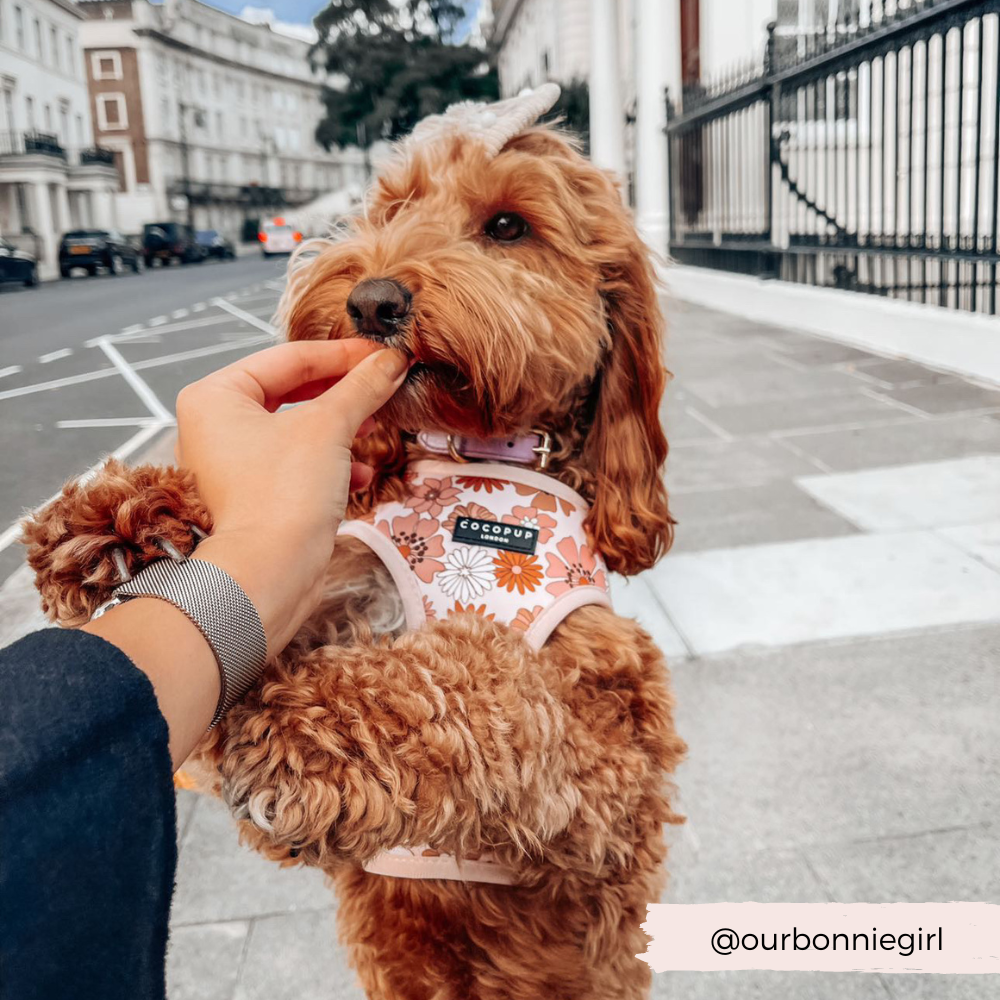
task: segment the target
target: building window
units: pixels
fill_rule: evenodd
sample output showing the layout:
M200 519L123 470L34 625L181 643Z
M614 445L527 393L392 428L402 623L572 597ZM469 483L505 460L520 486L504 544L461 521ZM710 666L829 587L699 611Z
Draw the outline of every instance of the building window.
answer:
M15 24L15 30L18 48L23 51L25 50L25 34L24 13L22 7L14 6Z
M26 116L28 129L30 131L35 131L37 127L37 124L35 116L35 103L33 98L29 96L25 99Z
M40 19L34 19L34 30L36 54L39 61L43 61L44 52L43 49L43 39Z
M96 105L99 128L103 131L127 129L128 125L126 105L124 93L104 93L96 95Z
M57 29L54 26L50 28L50 55L53 66L57 69L61 69L60 60L61 59L59 46Z
M108 80L121 80L123 77L120 52L114 51L96 51L91 53L91 68L93 79L97 81Z
M65 39L66 67L68 75L72 76L76 75L74 52L73 41L71 36L67 35Z

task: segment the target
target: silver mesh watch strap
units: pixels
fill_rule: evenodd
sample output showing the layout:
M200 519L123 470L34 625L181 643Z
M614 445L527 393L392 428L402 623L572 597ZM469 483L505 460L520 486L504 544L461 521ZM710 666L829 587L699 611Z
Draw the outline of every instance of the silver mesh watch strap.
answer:
M175 605L198 627L211 647L219 664L221 679L220 697L210 729L239 701L259 678L266 661L267 646L265 632L256 608L243 590L229 574L205 560L192 558L181 562L163 559L150 563L132 579L118 586L111 601L99 608L94 617L123 601L139 597L156 597Z

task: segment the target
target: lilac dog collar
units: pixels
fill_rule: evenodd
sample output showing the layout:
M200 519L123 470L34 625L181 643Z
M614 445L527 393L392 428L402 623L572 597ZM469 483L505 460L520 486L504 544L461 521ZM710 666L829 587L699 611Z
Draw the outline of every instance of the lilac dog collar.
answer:
M437 431L422 431L417 434L417 442L429 452L450 456L453 460L460 461L472 459L491 461L509 462L526 465L536 464L543 471L547 466L552 447L550 435L542 431L519 437L483 439L461 437Z

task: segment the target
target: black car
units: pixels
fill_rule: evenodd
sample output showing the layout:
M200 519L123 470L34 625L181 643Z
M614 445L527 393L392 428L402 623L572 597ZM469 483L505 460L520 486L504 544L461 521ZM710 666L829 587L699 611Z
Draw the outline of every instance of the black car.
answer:
M140 274L144 269L144 262L141 253L118 230L81 229L68 232L62 237L59 248L59 263L60 273L63 278L69 278L74 269L83 267L91 276L96 274L99 267L105 268L113 275L123 274L127 269Z
M175 260L183 264L203 261L206 256L205 248L198 243L194 229L184 223L170 222L146 224L143 230L143 250L146 266L152 266L157 259L165 266Z
M203 230L196 233L196 241L204 250L207 256L223 260L236 258L234 244L216 230Z
M5 240L0 239L0 283L7 282L20 283L28 287L35 286L38 282L37 262L35 257L26 251L21 250Z

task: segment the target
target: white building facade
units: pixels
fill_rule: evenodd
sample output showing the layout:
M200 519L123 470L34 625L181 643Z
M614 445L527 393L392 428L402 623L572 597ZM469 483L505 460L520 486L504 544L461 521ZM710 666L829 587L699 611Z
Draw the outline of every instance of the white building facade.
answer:
M110 154L95 147L80 32L83 17L76 5L65 0L0 0L0 235L38 256L41 277L53 277L58 271L56 258L61 233L80 227L111 227L116 225L114 196L117 180Z
M277 33L264 24L253 24L193 0L171 0L154 6L145 0L82 0L87 19L82 28L97 134L101 145L114 150L120 175L118 206L121 225L127 232L139 232L146 223L169 220L190 221L197 227L216 229L239 240L258 219L305 203L324 193L365 183L365 161L359 149L325 151L315 140L315 129L322 116L322 77L310 71L309 42Z
M498 63L502 93L507 96L548 79L563 83L583 78L589 82L591 156L594 162L619 174L629 201L635 206L637 224L651 245L661 253L666 247L667 217L667 179L664 90L680 87L679 0L494 0L494 41L499 47Z

